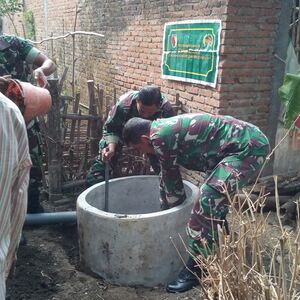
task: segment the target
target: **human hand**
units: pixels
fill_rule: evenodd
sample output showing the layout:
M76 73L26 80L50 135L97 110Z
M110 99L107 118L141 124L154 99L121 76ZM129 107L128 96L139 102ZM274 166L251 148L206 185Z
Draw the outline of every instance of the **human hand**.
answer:
M160 206L161 210L166 210L170 208L166 200L165 200L161 198L160 199Z
M48 82L42 68L40 67L36 69L33 72L34 78L37 82L40 87L44 88L48 86Z
M104 162L109 162L115 154L115 147L111 147L110 145L112 144L109 144L108 147L104 148L102 151L102 158Z

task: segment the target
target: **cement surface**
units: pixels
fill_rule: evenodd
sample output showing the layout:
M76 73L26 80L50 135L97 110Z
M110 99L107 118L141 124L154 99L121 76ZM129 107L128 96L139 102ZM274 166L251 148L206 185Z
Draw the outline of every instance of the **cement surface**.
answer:
M174 242L184 259L187 255L179 234L186 243L185 227L191 211L193 200L199 196L199 188L188 182L184 182L187 198L184 203L177 207L160 212L159 195L159 182L157 176L134 176L132 177L114 179L110 181L109 194L109 207L108 212L104 212L104 196L105 182L97 184L83 192L78 198L77 205L77 211L81 262L89 270L99 275L111 283L122 285L150 287L166 283L175 278L183 263L173 244Z

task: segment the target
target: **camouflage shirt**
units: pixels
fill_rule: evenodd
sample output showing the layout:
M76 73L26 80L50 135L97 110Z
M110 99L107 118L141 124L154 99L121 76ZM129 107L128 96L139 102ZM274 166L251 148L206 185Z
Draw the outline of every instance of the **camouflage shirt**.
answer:
M162 199L166 197L169 203L175 203L180 202L185 198L185 194L179 168L180 165L190 170L194 170L204 172L211 170L224 158L230 156L233 161L247 156L250 150L252 155L265 155L265 146L268 145L268 140L256 126L236 119L229 116L218 116L207 114L186 114L167 119L162 119L152 122L150 133L150 138L156 154L158 156L162 169L160 186Z
M120 99L114 107L110 110L107 120L104 125L103 132L103 137L107 143L118 143L122 136L122 131L125 124L128 120L134 117L140 117L137 107L136 101L138 97L138 91L129 91L129 92L121 96ZM174 116L175 114L170 103L163 97L162 97L159 110L156 114L151 117L151 120L154 120L158 118L166 118Z
M25 40L21 38L13 36L7 35L0 35L0 76L7 75L11 75L13 79L18 79L22 81L29 82L31 81L32 67L33 62L40 52L40 51L31 44Z

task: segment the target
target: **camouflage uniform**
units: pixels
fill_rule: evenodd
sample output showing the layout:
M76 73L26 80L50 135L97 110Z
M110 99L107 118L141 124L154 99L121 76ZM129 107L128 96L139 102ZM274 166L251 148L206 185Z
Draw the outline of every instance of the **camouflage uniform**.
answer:
M121 138L124 125L128 120L134 117L140 117L139 113L137 109L136 100L138 96L138 91L129 91L129 92L121 96L118 102L109 113L103 129L103 137L99 143L99 153L111 143L117 143L116 152L111 161L110 166L112 170L116 165L122 149L123 144ZM104 180L105 172L105 164L102 160L100 153L98 157L94 162L87 175L87 185L90 186ZM159 111L151 117L151 121L159 118L166 118L174 116L175 114L170 103L163 97L162 97ZM159 165L156 157L152 155L149 155L149 159L152 167L157 174L160 172Z
M229 116L216 116L208 114L187 114L163 120L154 121L151 126L150 137L152 144L161 164L162 172L160 183L161 199L165 207L173 207L183 202L185 198L185 194L178 164L190 170L205 172L208 176L200 190L199 200L194 205L187 228L187 232L189 236L189 245L191 253L206 255L212 251L213 243L217 239L217 224L223 225L227 212L229 203L226 193L233 194L239 188L250 182L259 171L269 151L269 145L268 140L265 136L256 126L233 118Z
M6 35L0 35L0 76L11 75L13 79L17 79L26 82L30 82L32 78L31 78L33 62L40 52L39 50L25 40L18 37ZM35 211L35 209L39 207L39 198L42 175L41 170L41 159L42 153L38 139L39 129L37 121L33 120L27 124L27 131L29 142L29 149L31 158L33 165L30 174L30 179L28 193L28 212Z

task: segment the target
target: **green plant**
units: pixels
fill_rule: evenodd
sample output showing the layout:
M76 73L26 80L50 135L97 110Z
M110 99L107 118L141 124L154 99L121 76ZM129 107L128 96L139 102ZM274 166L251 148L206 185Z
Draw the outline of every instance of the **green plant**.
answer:
M18 0L0 0L0 17L3 16L8 17L10 20L14 28L16 34L18 35L18 32L16 27L14 23L13 16L16 12L20 12L21 11L23 6L22 1Z
M23 13L22 20L24 24L26 34L29 39L35 40L36 38L35 25L34 16L32 10L25 10Z

